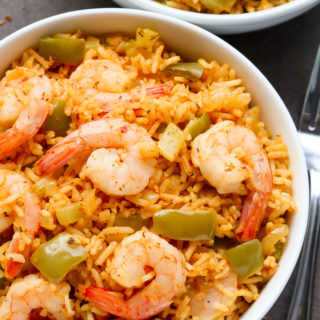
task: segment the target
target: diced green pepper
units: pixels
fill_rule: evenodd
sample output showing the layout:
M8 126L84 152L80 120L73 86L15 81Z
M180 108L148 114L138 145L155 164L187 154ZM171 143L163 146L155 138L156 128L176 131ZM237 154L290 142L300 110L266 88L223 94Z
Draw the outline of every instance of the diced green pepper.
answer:
M250 241L246 242L226 251L225 252L226 257L232 267L237 273L241 278L245 278L249 277L254 274L263 267L264 256L261 242L257 239L255 239Z
M83 61L85 50L85 43L84 39L70 39L49 37L45 37L40 39L39 46L39 54L46 59L50 59L48 58L53 57L57 60L56 61L60 63L64 63L74 65L78 65Z
M201 78L203 71L203 67L199 63L193 62L186 62L184 63L175 63L168 66L165 70L166 73L172 74L178 76L182 76L190 80L197 80Z
M212 10L216 13L219 13L226 10L231 9L235 2L235 0L200 0L201 4L206 8L210 10Z
M136 34L136 43L135 43L137 47L149 48L152 47L159 38L159 33L156 32L147 28L146 29L138 28L137 27Z
M60 99L56 99L54 102L54 109L52 115L48 116L42 128L43 131L54 131L56 136L63 137L65 137L69 128L71 121L71 117L66 115L65 112L65 101Z
M275 244L279 242L280 240L286 238L289 232L289 228L288 225L283 225L276 228L267 234L262 240L263 251L266 256L272 254L275 250Z
M213 238L216 225L216 212L212 211L202 211L190 212L178 210L161 210L156 212L153 218L153 226L152 231L161 235L168 237L172 239L181 240L208 240Z
M65 226L76 222L80 220L83 216L83 211L81 210L80 203L73 203L73 204L59 208L58 207L55 211L57 219L60 225L64 225Z
M171 162L174 161L178 154L185 140L185 136L183 132L178 126L173 123L170 123L165 130L163 134L158 143L159 150L161 155Z
M90 39L85 41L85 48L88 49L96 48L100 46L100 42L99 39L93 38L95 39Z
M39 197L45 197L54 194L57 190L58 188L55 182L55 181L52 180L47 178L42 178L33 185L33 188L36 193Z
M75 244L75 239L68 233L64 232L56 236L49 241L39 246L33 254L32 253L31 260L32 264L46 277L51 281L56 283L61 281L67 274L70 270L80 263L86 259L87 254L85 250L81 245Z
M283 243L279 241L274 245L275 250L272 254L275 258L277 262L279 261L283 252L284 247L284 243Z
M187 126L186 129L193 139L200 134L208 130L211 124L210 118L208 114L207 113L203 113L200 118L199 118L195 120L190 120L190 121Z
M143 226L144 226L148 227L149 225L148 220L140 218L142 217L138 215L133 215L127 218L123 217L118 215L115 220L115 225L118 226L126 226L130 227L136 231L140 230Z

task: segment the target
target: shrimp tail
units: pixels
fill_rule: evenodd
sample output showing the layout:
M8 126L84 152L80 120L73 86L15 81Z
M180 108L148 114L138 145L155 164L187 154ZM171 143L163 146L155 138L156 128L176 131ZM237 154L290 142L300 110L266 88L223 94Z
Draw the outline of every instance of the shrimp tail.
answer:
M259 230L267 207L268 199L268 195L262 193L256 192L251 192L247 197L245 201L243 209L241 213L240 222L238 229L238 239L242 241L249 241L255 239L256 235Z
M40 173L42 175L51 173L58 169L64 165L69 161L77 157L83 150L83 146L74 140L70 140L72 141L64 142L62 141L47 151L47 153L39 160L37 165Z
M18 275L21 271L23 267L23 263L7 259L5 263L5 274L7 278L12 279ZM7 251L7 253L22 253L26 259L26 261L30 254L30 250L29 246L26 246L23 252L20 252L19 247L19 243L21 239L21 234L20 232L16 232L13 237L9 247Z
M150 87L146 88L146 94L149 96L157 97L158 96L164 95L168 93L173 89L173 85L167 84L163 84L163 85L152 87Z
M40 101L35 101L30 104L28 108L22 111L19 117L13 127L7 130L7 131L0 135L0 156L5 154L15 149L33 137L39 130L43 124L48 114L49 107L47 103Z
M0 135L0 156L1 156L15 149L19 146L23 144L27 139L27 137L21 132L14 127L12 127Z
M25 229L29 233L31 237L33 237L38 233L40 226L40 217L41 205L40 200L36 194L32 192L27 192L24 197L25 209L24 221Z
M110 292L104 289L93 286L89 286L84 289L83 294L93 305L105 312L110 313L117 316L125 319L129 319L128 316L128 308L126 302L122 299L116 296Z

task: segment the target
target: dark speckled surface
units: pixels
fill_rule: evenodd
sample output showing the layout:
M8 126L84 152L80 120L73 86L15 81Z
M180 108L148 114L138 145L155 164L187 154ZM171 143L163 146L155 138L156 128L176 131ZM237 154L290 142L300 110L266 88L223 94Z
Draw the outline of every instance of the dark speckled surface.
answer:
M299 116L313 61L320 38L320 5L299 17L278 26L264 30L240 35L221 36L249 58L264 74L279 93L289 110L296 124ZM12 16L12 22L5 20L5 24L0 27L0 40L14 31L37 20L56 14L79 9L102 7L118 7L111 1L103 0L0 0L0 21L7 16ZM267 315L267 319L278 320L284 320L287 312L293 289L295 272L284 291L274 306ZM320 282L319 275L320 267L318 263L315 281L315 288L313 316L313 320L320 320ZM23 10L20 6L25 5ZM320 258L318 253L318 262Z

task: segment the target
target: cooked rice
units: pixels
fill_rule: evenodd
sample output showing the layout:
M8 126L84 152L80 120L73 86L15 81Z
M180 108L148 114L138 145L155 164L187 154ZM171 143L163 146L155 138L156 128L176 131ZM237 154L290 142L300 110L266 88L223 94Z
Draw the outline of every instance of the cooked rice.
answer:
M255 0L257 1L249 0L235 0L225 1L224 5L220 5L221 1L218 1L219 5L217 5L215 9L211 9L205 5L205 1L199 0L154 0L159 2L172 8L202 13L215 14L237 14L254 12L269 9L286 3L292 0Z
M175 162L170 162L160 156L154 173L146 189L137 195L122 197L107 196L97 188L85 176L79 175L84 159L73 160L62 170L51 175L57 190L41 201L40 233L32 241L32 251L55 235L65 231L71 234L77 243L85 247L88 253L86 260L69 273L65 279L74 289L73 297L65 297L66 307L70 319L112 319L107 315L83 299L82 288L92 284L116 292L120 297L128 298L134 291L120 287L112 278L107 268L121 241L135 231L131 228L114 225L117 215L128 217L136 214L147 220L159 209L175 209L204 211L213 210L217 212L217 229L214 237L235 239L244 199L249 190L244 186L241 194L222 195L209 185L192 163L189 149L190 141L186 140ZM166 123L183 124L207 111L213 123L228 119L253 130L267 154L273 174L273 189L270 197L266 216L258 236L260 240L278 227L286 225L288 216L297 209L292 195L291 184L294 173L290 169L290 163L286 144L279 135L272 137L261 120L252 128L253 118L247 113L251 99L234 69L227 64L199 59L199 63L205 68L201 80L191 81L183 77L173 77L161 72L169 65L182 59L173 52L169 51L160 39L148 50L129 45L130 37L116 34L88 38L100 40L100 46L86 50L85 59L108 59L122 66L131 74L133 86L138 84L142 87L138 99L130 104L119 103L108 112L109 117L122 117L125 121L137 124L145 128L154 139L158 140ZM182 252L187 262L187 290L174 298L173 303L159 314L155 319L191 319L191 290L201 278L214 285L222 295L229 296L234 294L219 281L228 278L232 270L224 254L224 250L214 247L214 241L177 241L166 239ZM95 101L82 98L67 80L74 69L65 65L52 69L52 61L47 61L34 50L30 49L23 54L21 59L12 63L11 69L21 66L43 73L50 77L54 88L54 96L66 100L65 112L73 119L69 133L87 122L102 117L101 110ZM259 297L259 293L278 268L278 262L272 254L265 257L263 268L250 278L243 280L239 279L235 303L229 308L217 301L214 308L221 311L221 319L236 320ZM48 148L60 140L53 131L39 133L21 147L1 159L0 168L18 172L34 183L42 178L37 174L35 163ZM59 224L54 209L75 203L81 203L85 216L74 224L65 227ZM287 2L285 0L255 1L239 1L229 13L260 10ZM0 208L8 208L22 218L23 211L19 203L20 193L6 197L6 193L0 192ZM166 95L154 98L146 95L145 88L162 83L174 84L172 92ZM167 1L167 5L187 10L205 11L198 0ZM22 254L6 254L10 242L5 234L1 239L0 262L4 269L5 257L22 262ZM5 281L0 289L0 296L3 301L11 283ZM144 276L143 282L150 281L156 275L153 270ZM57 35L61 37L86 38L80 31L73 35ZM31 265L26 265L25 274L35 272ZM285 236L280 242L287 241ZM237 151L241 155L242 149ZM46 311L41 311L44 316Z

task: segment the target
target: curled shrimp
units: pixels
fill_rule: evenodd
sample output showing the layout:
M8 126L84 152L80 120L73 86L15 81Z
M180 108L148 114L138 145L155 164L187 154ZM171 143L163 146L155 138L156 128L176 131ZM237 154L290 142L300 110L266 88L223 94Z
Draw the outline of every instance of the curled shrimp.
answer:
M147 186L152 175L156 164L156 158L158 155L157 146L145 129L134 124L130 124L120 119L110 118L105 118L81 125L79 129L71 133L60 142L46 152L45 157L42 157L38 163L38 167L41 174L47 174L54 171L64 165L70 160L80 156L84 151L96 148L90 155L82 171L98 188L107 194L114 195L131 195L138 194Z
M114 93L100 92L95 95L95 99L98 104L103 111L109 112L112 106L118 104L124 104L126 105L132 103L137 102L140 93L140 89L135 88L129 92L119 93ZM173 89L173 85L169 84L162 84L160 85L147 87L145 92L146 96L152 97L154 98L162 96L167 94Z
M5 299L0 307L0 319L7 320L29 320L31 311L37 309L46 309L48 313L58 320L63 320L68 318L68 315L65 298L69 296L70 287L67 283L54 284L41 278L38 274L33 274L20 279L15 280L10 287Z
M184 290L186 278L185 261L183 255L174 247L165 240L154 234L146 230L141 230L123 240L120 246L116 249L115 254L110 266L110 271L111 277L121 285L127 288L139 287L143 285L142 278L146 273L146 268L152 267L156 275L152 282L136 293L132 297L127 300L117 297L111 292L104 289L91 286L85 288L84 295L92 304L104 311L125 319L146 319L160 312L171 304L173 298Z
M231 313L231 309L238 295L237 292L237 277L235 273L231 272L225 278L213 281L214 282L206 282L202 280L197 283L197 288L191 291L191 299L190 303L191 311L191 315L194 317L198 317L202 320L211 320L223 318Z
M240 225L237 231L239 240L248 241L254 238L259 230L262 221L264 217L268 202L269 196L272 190L272 175L270 165L266 155L258 139L252 131L244 127L239 126L230 121L223 121L214 125L204 133L200 135L193 141L192 148L192 160L195 166L199 168L202 174L208 181L220 194L231 193L244 193L242 182L247 180L252 184L248 187L252 190L246 198L242 211L240 219Z
M111 107L116 104L129 104L137 101L137 98L140 92L139 88L128 91L131 87L131 81L135 79L137 75L135 71L130 71L124 70L122 66L110 60L98 60L88 59L78 66L76 70L71 74L70 80L73 87L78 91L80 95L86 98L94 98L96 102L103 111L110 112ZM146 95L148 96L157 97L169 93L172 89L174 85L166 84L156 86L151 86L146 88Z
M17 253L23 254L26 259L29 255L29 245L20 245L25 242L22 233L26 233L31 241L39 229L40 210L41 210L40 200L33 190L29 181L20 174L8 170L2 169L0 172L0 190L1 194L5 194L8 200L11 196L23 200L24 210L24 217L14 217L16 218L8 217L8 212L2 212L0 219L1 223L9 227L14 221L15 224L20 226L21 231L16 231L11 242L6 254ZM13 278L20 272L23 266L22 262L14 261L10 259L6 259L5 271L7 278Z
M52 90L50 81L46 76L22 67L8 71L5 77L1 80L0 87L0 92L1 96L0 101L0 125L7 130L0 135L0 156L1 156L15 149L34 136L39 131L49 112L49 103L52 97ZM22 102L21 97L24 97Z
M82 95L89 96L98 92L103 92L120 93L130 88L130 82L137 77L136 72L123 70L122 66L110 60L103 59L89 59L82 62L71 75L70 80L74 88L78 89Z

